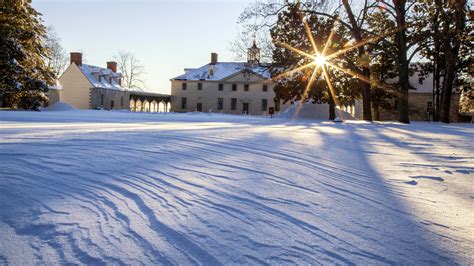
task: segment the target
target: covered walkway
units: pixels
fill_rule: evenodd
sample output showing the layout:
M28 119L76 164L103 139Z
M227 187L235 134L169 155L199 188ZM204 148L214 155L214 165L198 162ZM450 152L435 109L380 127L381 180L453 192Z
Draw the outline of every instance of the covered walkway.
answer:
M134 112L169 112L170 107L171 103L171 97L170 95L154 93L146 92L134 91L130 93L130 110Z

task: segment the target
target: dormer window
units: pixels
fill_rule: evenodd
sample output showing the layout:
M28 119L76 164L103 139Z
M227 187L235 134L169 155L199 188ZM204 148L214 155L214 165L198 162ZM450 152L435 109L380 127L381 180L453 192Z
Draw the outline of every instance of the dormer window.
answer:
M210 65L208 70L208 74L209 76L213 76L215 71L214 66L215 65Z

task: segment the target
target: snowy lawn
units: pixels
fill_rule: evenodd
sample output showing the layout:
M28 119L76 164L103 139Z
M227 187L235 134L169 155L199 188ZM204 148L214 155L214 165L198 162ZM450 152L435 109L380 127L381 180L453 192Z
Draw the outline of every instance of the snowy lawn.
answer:
M474 125L415 123L411 124L350 122L336 124L332 123L207 114L147 114L100 111L68 111L64 112L0 112L0 262L14 265L62 263L165 264L286 264L290 263L305 264L472 264L474 260Z

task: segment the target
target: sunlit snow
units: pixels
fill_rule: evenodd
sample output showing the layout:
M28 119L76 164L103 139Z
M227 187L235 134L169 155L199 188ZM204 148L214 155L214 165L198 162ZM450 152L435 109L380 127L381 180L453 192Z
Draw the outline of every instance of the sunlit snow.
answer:
M14 265L71 263L88 264L110 263L137 264L292 264L433 264L472 263L474 259L474 125L414 123L410 125L394 123L369 123L354 121L343 123L210 114L161 114L73 110L58 112L0 112L0 262Z

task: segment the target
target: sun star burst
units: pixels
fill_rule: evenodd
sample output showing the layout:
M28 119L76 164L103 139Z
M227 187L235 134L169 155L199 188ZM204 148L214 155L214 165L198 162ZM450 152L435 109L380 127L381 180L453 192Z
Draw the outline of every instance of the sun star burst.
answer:
M345 46L341 49L327 55L329 45L332 41L333 35L334 35L335 25L334 25L325 43L321 52L318 49L312 33L307 21L303 19L303 21L306 33L314 51L306 52L282 42L277 42L276 44L297 53L310 60L310 62L304 65L285 72L275 77L275 79L278 79L308 68L314 68L309 79L301 100L301 103L297 110L296 114L298 114L304 102L307 98L313 82L321 76L326 82L331 96L337 107L341 107L335 95L335 90L332 84L328 71L328 67L330 67L356 78L362 81L383 89L396 93L396 90L391 86L382 82L382 81L373 80L356 71L338 66L334 62L339 56L372 42L376 42L385 37L394 33L400 29L389 30L384 35L376 36L362 40L351 45Z
M326 57L320 54L316 54L314 59L314 63L318 66L321 67L326 63Z

